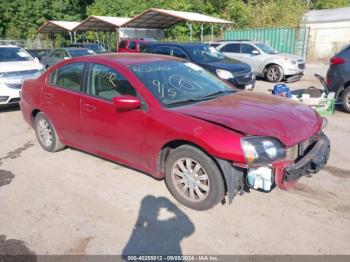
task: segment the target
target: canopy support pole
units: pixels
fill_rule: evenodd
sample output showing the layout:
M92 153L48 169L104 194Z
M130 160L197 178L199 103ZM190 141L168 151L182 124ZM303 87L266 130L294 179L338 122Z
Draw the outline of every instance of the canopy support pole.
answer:
M75 30L73 33L74 39L74 43L77 43L76 32Z
M213 43L214 39L214 31L213 24L211 24L211 40Z
M192 24L187 22L186 23L190 31L190 42L192 42Z
M201 42L203 42L203 34L204 28L204 24L201 24Z
M70 31L69 33L71 44L73 43L72 33Z
M116 29L117 38L116 36L116 52L120 51L119 50L120 35L120 29L118 26Z

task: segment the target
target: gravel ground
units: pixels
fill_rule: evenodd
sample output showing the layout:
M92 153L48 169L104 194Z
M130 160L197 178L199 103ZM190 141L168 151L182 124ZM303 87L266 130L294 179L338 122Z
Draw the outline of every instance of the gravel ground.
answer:
M326 133L331 138L332 148L330 160L326 168L311 178L302 178L296 188L288 192L277 189L268 194L255 191L236 197L231 205L218 205L214 209L203 212L193 211L178 204L168 192L163 181L159 181L136 171L70 148L57 153L48 153L42 149L36 141L34 133L22 119L20 111L16 108L0 111L0 253L43 254L113 254L149 252L156 254L329 254L350 254L350 156L348 152L350 141L350 132L349 115L338 111L330 118ZM327 65L308 65L306 75L301 81L291 84L291 88L302 88L317 84L311 75L315 72L325 75ZM258 80L255 91L265 92L274 85Z

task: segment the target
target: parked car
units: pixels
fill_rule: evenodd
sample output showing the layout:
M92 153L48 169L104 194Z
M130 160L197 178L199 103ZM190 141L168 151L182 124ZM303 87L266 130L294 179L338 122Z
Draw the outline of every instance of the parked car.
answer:
M262 42L248 41L222 41L216 48L228 57L242 61L250 65L257 76L265 77L267 81L275 83L287 78L297 76L302 77L305 69L305 60L300 56L292 54L280 53L276 50L267 44ZM217 43L211 43L215 45Z
M90 55L95 54L92 50L85 48L81 48L72 47L68 48L62 48L54 49L47 55L42 57L41 61L43 65L44 65L46 69L55 64L63 60L69 59L75 57Z
M30 54L23 49L17 46L13 45L0 45L0 107L5 105L12 104L18 104L20 97L20 91L24 80L38 77L44 70L44 66L34 59Z
M95 43L91 43L88 42L84 43L74 43L69 46L69 47L73 47L86 48L93 51L98 54L100 53L104 53L108 52L101 44Z
M142 50L147 43L149 43L156 42L157 40L153 38L141 38L133 39L125 38L127 39L122 39L119 44L118 52L138 53L142 52Z
M335 98L339 100L342 104L343 109L350 114L350 45L347 45L339 52L333 56L330 60L330 66L327 73L327 87L330 92L335 92Z
M48 55L51 51L53 49L49 48L41 48L39 49L26 49L26 50L33 58L37 58L40 62L42 57Z
M266 94L238 91L206 70L197 65L179 58L152 54L106 54L104 55L79 57L62 62L52 67L36 80L25 81L20 104L24 119L34 128L40 145L49 152L54 152L70 146L131 167L149 174L158 179L164 178L169 190L178 201L191 208L198 210L207 210L223 200L226 193L230 202L234 195L246 186L269 192L276 185L284 189L291 187L302 176L310 176L320 170L326 163L329 155L330 143L323 131L323 119L312 109L302 104Z
M170 55L186 59L206 69L221 78L227 81L240 89L253 90L255 85L255 77L250 66L237 60L228 58L214 48L207 45L208 44L194 43L170 43L159 42L146 45L143 52L148 53L153 53L166 55Z

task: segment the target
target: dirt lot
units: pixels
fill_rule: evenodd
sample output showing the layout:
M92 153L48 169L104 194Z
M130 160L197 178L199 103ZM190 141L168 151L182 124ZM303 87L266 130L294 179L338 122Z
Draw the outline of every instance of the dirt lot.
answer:
M20 111L15 108L0 112L0 250L9 249L16 250L20 253L51 254L105 254L138 253L147 250L152 253L203 254L350 254L350 156L349 152L350 140L350 115L337 111L334 116L329 117L329 125L326 130L331 140L332 146L331 156L328 166L312 178L302 178L295 189L288 192L277 189L268 194L255 191L236 197L231 205L219 205L210 211L202 212L193 211L178 204L167 191L163 181L158 181L138 172L70 148L54 154L45 152L36 141L34 133L22 119ZM312 84L317 84L312 77L313 72L325 73L326 66L310 65L304 79L292 85L294 87L306 87ZM265 91L273 85L259 81L255 91Z

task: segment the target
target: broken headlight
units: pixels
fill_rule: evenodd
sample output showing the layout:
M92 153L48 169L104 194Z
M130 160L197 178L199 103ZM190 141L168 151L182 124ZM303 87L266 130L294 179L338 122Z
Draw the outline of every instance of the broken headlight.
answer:
M253 166L270 164L275 161L282 159L286 157L286 151L282 144L276 139L269 137L258 137L253 136L249 137L245 137L241 139L241 145L246 161L249 166Z

